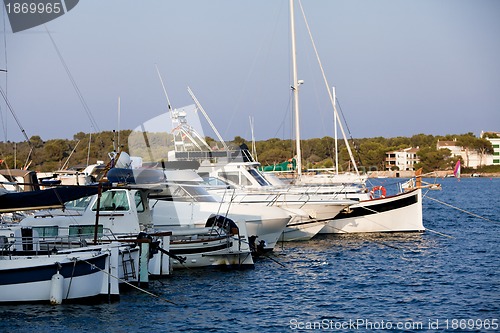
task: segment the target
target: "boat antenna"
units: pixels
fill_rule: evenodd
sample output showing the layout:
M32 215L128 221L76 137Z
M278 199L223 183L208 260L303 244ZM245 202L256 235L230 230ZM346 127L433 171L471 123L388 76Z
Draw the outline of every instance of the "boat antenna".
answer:
M115 152L117 151L116 142L116 130L111 131L113 132L112 142L113 146L113 151Z
M87 161L86 166L89 166L90 156L91 146L92 136L92 132L90 132L89 137L89 141L87 153Z
M164 92L167 102L168 107L168 111L172 111L172 108L169 97L166 90L162 77L158 68L157 64L155 64L155 67L158 75Z
M120 117L121 111L121 103L120 96L118 96L118 101L117 120L117 144L118 150L122 150L120 148L120 121L121 115Z
M252 146L252 153L251 151L252 156L255 161L258 161L257 153L256 149L256 145L254 133L254 118L251 116L249 116L250 126L251 130Z

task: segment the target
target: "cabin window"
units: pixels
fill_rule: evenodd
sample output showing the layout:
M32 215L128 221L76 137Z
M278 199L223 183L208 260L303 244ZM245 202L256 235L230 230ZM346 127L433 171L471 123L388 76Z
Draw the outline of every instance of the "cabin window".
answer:
M32 227L33 230L37 232L39 237L53 237L58 236L58 226L43 226L39 227Z
M72 225L74 226L69 226L69 236L72 237L79 237L83 236L88 237L93 237L93 236L95 232L95 225ZM98 236L102 237L103 233L103 227L102 225L98 225Z
M141 196L140 192L136 192L134 196L135 200L136 208L137 208L137 212L144 212L145 208L144 207L144 203Z
M239 176L239 172L222 172L218 173L218 175L219 177L229 181L235 184L236 184L240 185Z
M240 173L241 180L240 183L242 186L252 185L252 184L251 180L245 175L246 174Z
M191 197L196 201L199 202L217 202L217 201L205 188L201 187L195 187L188 186L184 187L184 189L189 195Z
M130 208L126 191L107 191L101 194L100 204L99 211L126 211L130 209ZM95 212L97 204L97 200L92 209Z

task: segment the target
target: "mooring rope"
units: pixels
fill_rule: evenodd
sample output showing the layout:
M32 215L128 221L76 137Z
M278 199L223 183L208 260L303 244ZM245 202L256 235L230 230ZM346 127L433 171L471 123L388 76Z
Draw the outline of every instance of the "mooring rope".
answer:
M257 256L262 256L269 259L279 265L286 268L286 266L282 263L277 260L272 258L265 253L256 253ZM246 239L237 238L234 236L232 236L233 239L239 241L239 242L244 243L250 246L250 242L245 240Z
M499 224L500 224L500 221L495 221L490 219L471 212L466 210L452 205L434 198L427 196L424 197L444 205L448 207L452 208L470 215L484 220L492 223Z
M97 269L113 278L117 279L117 280L130 286L144 293L162 300L172 304L177 305L176 303L160 296L150 292L146 290L134 285L129 282L119 278L110 273L109 273L102 269L89 262L86 260L81 259L81 261L82 261Z
M456 238L450 235L445 234L432 229L430 229L426 227L426 229L425 230L438 235L449 238Z
M76 266L78 259L79 258L72 258L71 261L72 259L74 263L70 280L66 297L67 300L69 298L69 294L70 292L73 279L75 272Z

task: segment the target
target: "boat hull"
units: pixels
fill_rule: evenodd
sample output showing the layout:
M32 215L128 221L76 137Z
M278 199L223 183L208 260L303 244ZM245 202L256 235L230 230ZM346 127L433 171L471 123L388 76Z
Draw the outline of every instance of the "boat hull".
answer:
M119 295L106 287L108 283L108 277L105 272L109 269L109 253L103 253L97 254L87 253L64 255L53 255L49 257L5 257L1 259L2 264L0 270L0 303L15 303L50 302L51 298L52 277L57 273L61 274L63 279L62 286L63 303L101 300L109 294L110 298L118 299Z
M352 206L345 212L339 214L333 220L329 221L319 233L323 234L342 233L360 233L383 232L421 232L426 229L423 225L422 210L422 196L420 188L412 191L383 198L362 201Z
M323 229L327 222L310 219L302 221L293 221L289 223L283 232L278 241L306 241L312 239L316 235Z
M235 235L228 237L224 236L211 239L201 239L197 241L192 240L188 242L180 240L176 241L175 240L170 243L170 253L180 259L172 259L172 268L174 269L210 267L220 269L243 269L254 268L254 264L246 237Z
M273 205L280 208L289 214L290 218L288 223L283 224L286 220L266 221L262 225L266 228L260 229L261 225L254 225L247 223L247 228L250 235L258 235L259 240L265 240L266 244L264 250L272 250L278 241L285 241L308 240L315 236L325 225L327 221L332 219L339 214L339 212L350 204L348 201L332 203L327 200L321 201L296 201L283 200L271 202ZM262 206L262 202L246 202L246 204Z
M239 224L244 223L248 236L257 236L259 241L265 241L265 250L272 250L276 244L281 234L291 218L290 214L278 207L268 206L261 204L257 206L250 204L210 202L201 202L194 204L186 202L168 202L159 200L154 203L153 218L154 227L163 230L175 230L180 227L204 227L208 218L216 213L223 215Z

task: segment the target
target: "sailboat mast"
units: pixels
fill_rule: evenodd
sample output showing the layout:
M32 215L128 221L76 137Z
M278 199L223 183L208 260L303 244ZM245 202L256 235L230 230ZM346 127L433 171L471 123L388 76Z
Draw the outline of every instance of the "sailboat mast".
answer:
M335 174L338 175L338 150L337 123L337 119L336 115L337 111L336 109L336 105L335 100L336 102L336 96L335 87L332 87L332 92L334 104L334 128L335 148Z
M292 87L294 98L295 123L296 138L297 168L297 177L300 178L302 169L301 153L300 134L299 104L299 84L297 70L296 47L295 33L294 10L294 0L290 0L290 13L291 35L292 59L293 81Z

